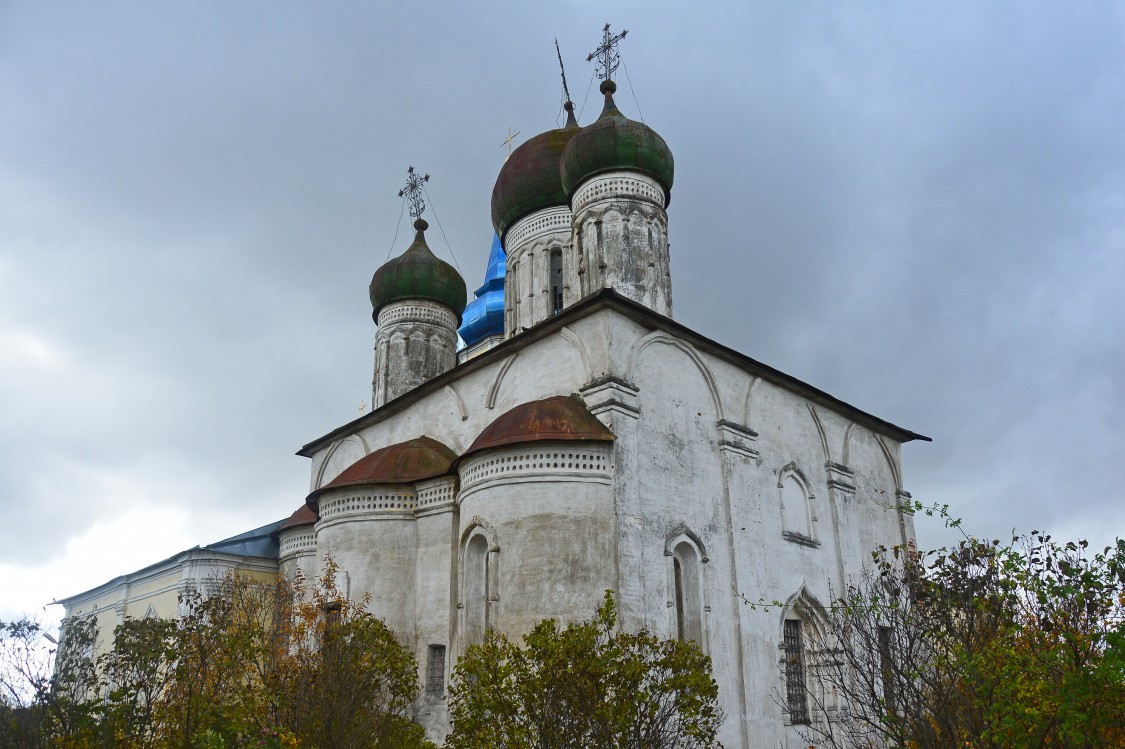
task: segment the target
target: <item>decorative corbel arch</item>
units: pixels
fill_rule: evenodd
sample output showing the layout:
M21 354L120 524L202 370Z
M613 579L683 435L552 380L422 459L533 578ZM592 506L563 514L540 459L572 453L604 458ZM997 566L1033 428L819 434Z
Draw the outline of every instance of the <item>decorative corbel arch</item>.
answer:
M875 434L875 438L886 460L892 475L896 492L902 491L902 487L901 476L898 465L884 439L881 435Z
M498 393L503 380L506 374L518 356L518 351L507 358L500 366L493 382L487 394L485 406L489 409L494 409Z
M752 410L755 394L761 383L761 377L754 376L747 388L742 407L742 424L748 426L752 426Z
M593 378L590 357L587 348L580 338L568 326L563 326L559 332L560 336L574 347L578 352L582 363L584 374L583 382L590 382Z
M845 432L842 444L841 459L841 464L845 466L850 466L850 443L852 434L857 426L855 422L850 422Z
M468 416L466 405L462 397L452 385L446 385L442 390L449 396L458 412L462 421L467 420Z
M324 472L327 466L331 461L337 451L346 443L351 442L359 445L363 457L370 453L369 446L360 434L351 434L337 441L332 446L318 468L314 488L320 488L324 482Z
M662 331L656 330L645 335L634 344L627 356L625 380L633 381L633 369L637 355L650 345L659 344L669 345L682 351L692 360L703 377L712 396L718 420L723 420L725 416L719 391L713 374L696 349L689 344Z
M831 456L825 431L818 413L813 404L806 404L808 410L814 423L819 436L824 456L825 463L832 461Z

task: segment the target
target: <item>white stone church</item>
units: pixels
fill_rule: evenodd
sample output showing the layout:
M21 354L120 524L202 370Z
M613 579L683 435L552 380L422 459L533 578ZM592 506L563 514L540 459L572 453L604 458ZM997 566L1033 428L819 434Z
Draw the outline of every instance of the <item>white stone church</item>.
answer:
M424 693L419 719L434 740L449 731L443 688L459 655L491 626L516 638L547 617L570 621L590 618L607 588L616 592L622 627L696 640L711 657L726 719L720 738L727 747L802 747L798 725L827 718L814 704L836 705L816 682L815 657L804 658L803 631L815 623L816 611L861 570L876 545L908 544L915 536L902 481L901 444L924 437L872 415L687 328L673 320L667 209L673 184L673 154L654 129L624 116L614 104L615 84L606 75L602 115L582 128L569 105L567 126L537 135L516 148L497 178L491 202L496 241L483 285L470 305L461 276L427 249L421 201L414 202L416 237L406 252L377 270L369 288L377 325L372 411L301 447L311 466L310 494L292 517L207 547L196 548L63 601L68 616L97 614L109 629L125 616L174 615L176 591L221 569L245 569L317 576L326 557L335 559L350 598L370 594L373 613L385 619L417 656ZM783 611L752 609L739 598L788 601Z

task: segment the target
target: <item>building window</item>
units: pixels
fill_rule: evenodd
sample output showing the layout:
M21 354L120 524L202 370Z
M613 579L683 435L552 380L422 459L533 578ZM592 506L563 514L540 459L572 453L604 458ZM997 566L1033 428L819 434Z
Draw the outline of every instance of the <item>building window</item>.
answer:
M879 660L884 700L887 712L893 715L896 711L896 697L894 677L894 666L892 658L892 631L890 627L882 626L878 630L878 640Z
M790 463L780 471L778 484L783 530L783 538L807 546L816 547L820 544L815 540L814 525L816 518L812 508L814 498L810 489L809 481L794 463Z
M798 620L785 620L783 628L783 642L784 670L786 689L786 704L791 724L809 724L809 716L805 675L805 668L802 638L802 622Z
M471 537L466 545L464 559L464 600L465 644L478 644L482 642L488 625L489 575L488 567L489 547L486 537L480 533Z
M329 628L339 624L341 620L342 610L342 603L338 601L334 601L324 604L322 611L325 623Z
M557 314L563 307L563 278L562 253L560 249L555 249L550 252L549 260L550 264L549 274L551 309L551 314Z
M673 558L674 572L674 590L677 626L677 637L680 641L685 639L684 622L683 581L683 572L679 559Z
M694 640L702 646L702 604L700 592L700 562L699 555L694 546L686 541L682 541L673 548L673 589L676 618L676 637L681 640Z
M428 651L428 662L427 666L426 695L441 695L444 691L444 682L446 647L439 644L430 644Z

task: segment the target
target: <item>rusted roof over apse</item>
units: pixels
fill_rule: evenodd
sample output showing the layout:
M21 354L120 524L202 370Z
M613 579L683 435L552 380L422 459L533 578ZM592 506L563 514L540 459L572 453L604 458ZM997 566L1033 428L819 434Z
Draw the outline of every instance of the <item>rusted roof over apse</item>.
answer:
M306 505L302 505L287 519L279 526L275 533L279 533L290 528L315 524L318 519L317 514Z
M434 439L424 436L379 449L358 460L330 482L309 494L305 502L314 509L318 497L327 490L349 486L376 484L410 483L435 477L448 473L453 462L458 457L449 447Z
M592 414L576 396L555 396L546 399L533 401L519 405L501 415L480 433L463 457L486 449L515 444L539 441L574 441L578 440L613 441L616 436Z

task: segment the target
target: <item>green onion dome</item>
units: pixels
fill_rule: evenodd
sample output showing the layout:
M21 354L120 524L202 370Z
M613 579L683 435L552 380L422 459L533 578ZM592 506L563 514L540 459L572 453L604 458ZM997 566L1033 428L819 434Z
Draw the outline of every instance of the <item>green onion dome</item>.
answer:
M560 173L560 159L567 144L580 131L573 113L574 105L569 101L564 104L569 116L563 128L547 131L531 138L514 150L500 171L493 189L491 203L493 227L502 240L506 230L521 218L540 209L568 205L568 197L562 185Z
M373 318L377 323L380 310L389 303L407 300L428 300L446 305L453 310L459 325L467 299L466 284L455 268L435 256L426 244L424 233L429 224L419 217L414 223L416 234L413 242L402 255L387 262L374 273L369 289L373 310Z
M617 86L612 80L602 82L600 89L605 96L604 108L598 120L580 130L568 143L563 153L561 164L561 184L569 197L587 179L601 173L626 170L639 172L653 178L663 187L665 194L665 206L669 203L674 174L673 155L661 136L645 124L628 119L617 108L612 98Z

